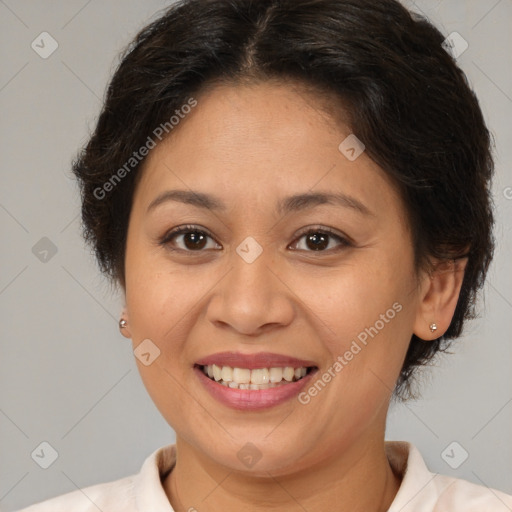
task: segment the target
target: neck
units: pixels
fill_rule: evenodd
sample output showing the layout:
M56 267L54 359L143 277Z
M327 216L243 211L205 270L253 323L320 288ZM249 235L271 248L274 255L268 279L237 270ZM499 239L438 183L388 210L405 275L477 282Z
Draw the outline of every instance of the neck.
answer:
M176 512L187 512L196 510L202 512L219 511L255 512L277 509L281 512L295 512L300 508L313 512L335 508L341 512L384 512L388 510L399 488L401 479L399 475L395 475L386 456L383 438L369 443L367 439L362 439L341 453L335 453L329 458L306 470L276 477L269 472L267 477L257 477L237 472L208 459L184 440L177 437L176 445L177 453L176 465L163 482L168 499Z

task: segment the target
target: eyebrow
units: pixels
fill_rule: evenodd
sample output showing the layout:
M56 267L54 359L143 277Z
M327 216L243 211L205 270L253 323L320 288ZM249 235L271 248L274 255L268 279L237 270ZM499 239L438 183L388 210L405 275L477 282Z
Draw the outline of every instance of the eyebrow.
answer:
M343 207L352 209L364 215L375 215L362 202L353 197L343 193L336 193L308 192L287 197L279 201L277 205L277 212L282 215L290 212L302 210L323 204L337 205ZM200 192L185 190L170 190L164 192L155 198L147 208L147 213L164 203L171 201L178 202L214 211L225 211L226 207L219 198L212 195Z
M225 207L219 199L211 195L199 192L183 190L170 190L164 192L155 198L150 204L147 209L147 212L149 212L165 202L174 201L199 207L211 210L225 210Z

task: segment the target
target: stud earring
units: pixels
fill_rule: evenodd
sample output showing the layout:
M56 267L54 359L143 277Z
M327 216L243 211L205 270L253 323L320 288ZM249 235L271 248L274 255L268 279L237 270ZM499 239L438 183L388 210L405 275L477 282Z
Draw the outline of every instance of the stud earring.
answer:
M431 332L434 333L437 329L437 327L436 323L431 323L429 327Z
M127 327L127 321L124 319L120 319L119 324L119 329L121 330Z

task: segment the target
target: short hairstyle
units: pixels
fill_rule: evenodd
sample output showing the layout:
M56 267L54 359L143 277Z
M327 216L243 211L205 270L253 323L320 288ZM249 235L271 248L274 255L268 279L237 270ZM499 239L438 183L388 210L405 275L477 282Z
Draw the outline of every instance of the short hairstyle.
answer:
M366 145L366 152L386 173L399 190L408 214L417 270L427 268L432 257L448 261L468 257L457 306L448 330L436 340L424 342L413 334L395 390L396 399L412 397L411 378L417 367L427 364L438 351L446 351L452 339L460 336L465 319L474 318L477 293L482 286L494 251L492 202L489 191L494 167L490 137L478 101L465 76L443 44L446 37L425 18L407 10L396 0L182 0L168 8L160 17L140 31L124 52L107 90L102 110L90 139L72 163L81 188L84 237L93 247L102 271L115 282L125 286L124 263L128 223L137 177L145 159L133 160L133 152L147 144L158 126L168 126L171 117L205 88L218 82L233 84L271 80L291 81L340 98L351 131Z

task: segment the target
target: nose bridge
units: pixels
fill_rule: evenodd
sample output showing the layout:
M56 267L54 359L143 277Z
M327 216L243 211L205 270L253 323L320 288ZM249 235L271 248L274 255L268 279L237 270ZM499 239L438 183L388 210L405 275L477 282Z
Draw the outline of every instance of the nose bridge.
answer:
M222 283L222 288L210 304L208 314L211 321L229 325L236 330L246 334L255 333L267 324L286 324L291 321L293 314L293 307L283 285L274 274L276 270L272 268L274 259L270 249L266 249L252 237L248 237L235 248L231 255L230 269Z
M240 294L239 300L250 299L255 300L266 300L268 305L268 295L275 283L270 282L272 274L269 269L272 260L269 248L265 248L252 237L246 237L236 248L231 256L232 260L231 262L232 268L229 279L231 287L236 294Z

